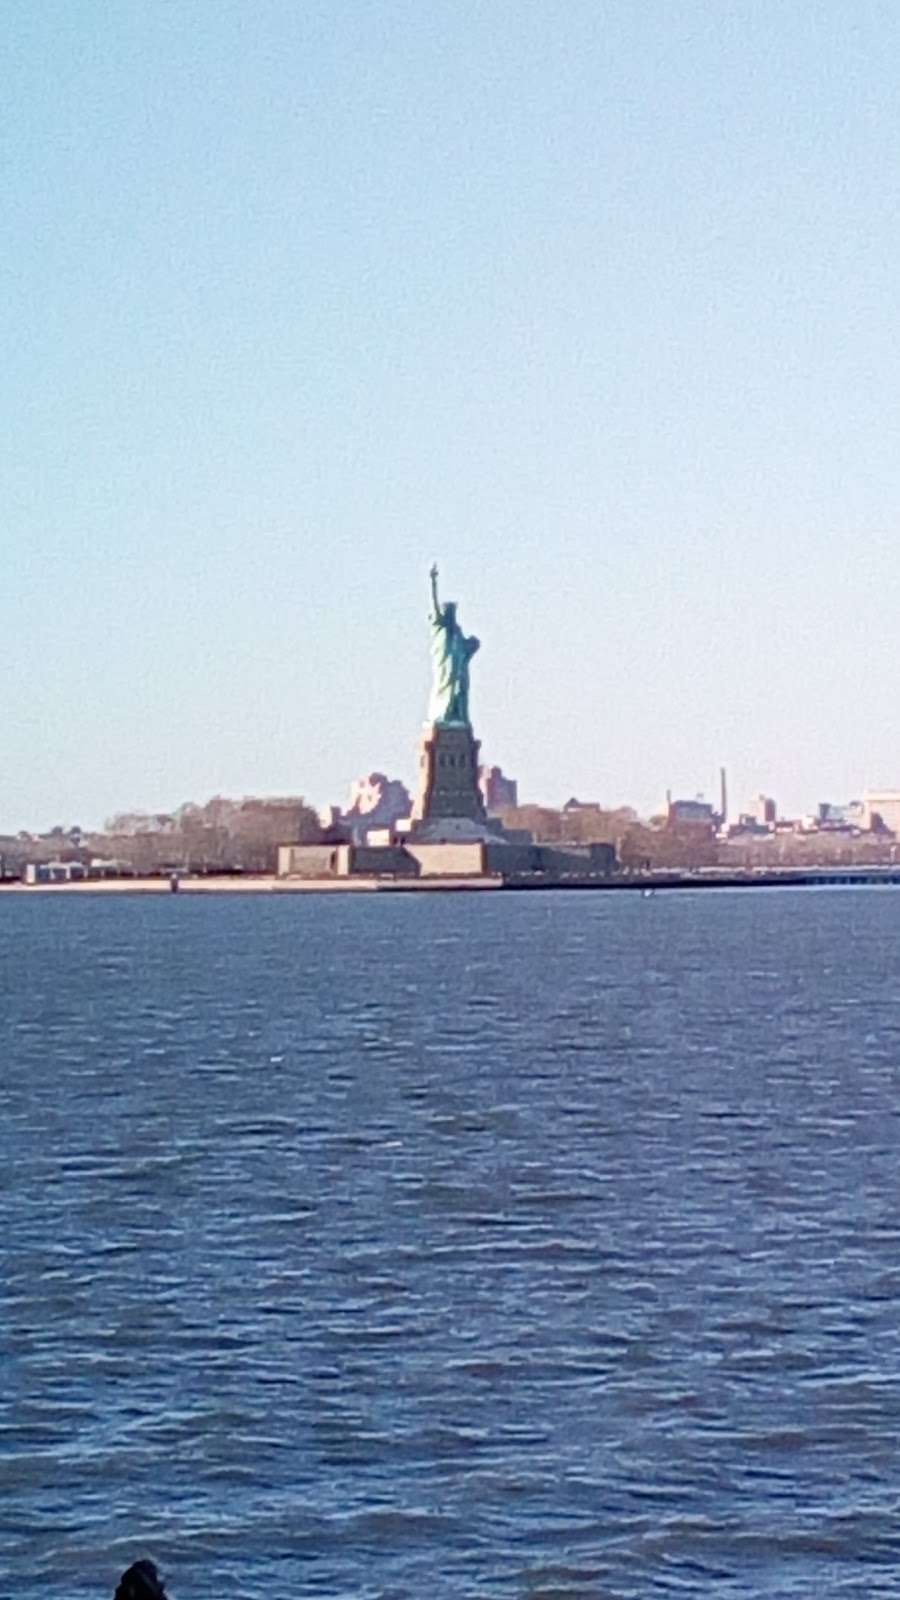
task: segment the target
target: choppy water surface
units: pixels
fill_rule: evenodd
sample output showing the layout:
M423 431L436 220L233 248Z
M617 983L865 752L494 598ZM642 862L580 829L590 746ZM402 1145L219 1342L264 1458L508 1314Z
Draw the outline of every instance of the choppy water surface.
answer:
M900 892L868 890L728 894L159 899L8 897L0 903L0 1595L104 1597L127 1560L149 1551L162 1564L175 1600L312 1595L367 1597L896 1596L900 1591Z

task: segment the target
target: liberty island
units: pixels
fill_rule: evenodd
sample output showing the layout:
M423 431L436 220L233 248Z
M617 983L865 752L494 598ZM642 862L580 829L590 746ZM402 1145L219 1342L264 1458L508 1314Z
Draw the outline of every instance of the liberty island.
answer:
M194 867L188 859L141 870L126 861L99 859L85 864L83 851L65 861L27 864L19 877L2 874L2 891L37 889L160 893L177 887L202 892L321 890L596 888L617 889L762 886L887 883L900 882L893 858L869 868L815 864L798 868L687 870L677 864L662 870L650 860L619 859L615 841L531 833L531 818L490 809L480 780L480 744L472 724L471 667L481 640L463 630L455 601L442 599L436 562L430 567L426 623L432 665L426 719L418 740L418 778L413 799L403 783L394 784L396 804L378 818L371 807L361 807L350 828L342 817L320 823L301 801L270 801L264 822L270 828L264 849L272 852L257 866ZM258 802L249 799L239 806L221 799L212 803L238 826L246 811L251 822ZM681 802L668 808L677 821Z
M612 845L564 846L537 844L528 831L507 829L499 819L488 815L478 779L480 743L474 732L471 709L471 662L480 648L480 639L463 631L456 602L440 598L438 564L433 563L429 572L428 626L431 662L431 679L426 720L419 739L418 782L411 813L391 826L370 829L361 841L340 840L306 845L283 845L279 852L278 875L285 889L340 879L345 887L451 887L490 888L540 886L579 881L589 884L609 880L616 864Z

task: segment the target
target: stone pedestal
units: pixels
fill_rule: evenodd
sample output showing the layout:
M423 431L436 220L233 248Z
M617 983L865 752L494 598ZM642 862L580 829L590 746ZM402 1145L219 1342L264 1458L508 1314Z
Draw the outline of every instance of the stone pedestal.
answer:
M413 832L420 833L425 828L433 832L432 825L450 824L450 834L457 835L460 830L451 824L469 824L468 832L474 827L479 833L486 830L486 812L478 784L478 755L480 746L469 725L434 723L426 726L420 743L418 791L412 813Z

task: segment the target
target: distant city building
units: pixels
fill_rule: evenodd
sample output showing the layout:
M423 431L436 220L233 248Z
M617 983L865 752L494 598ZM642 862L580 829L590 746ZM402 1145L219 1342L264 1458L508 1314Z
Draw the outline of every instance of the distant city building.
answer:
M717 815L712 805L701 800L669 799L667 811L667 826L671 829L688 828L713 832L717 822Z
M819 803L814 821L816 827L823 831L858 831L868 827L865 817L865 808L863 802L857 800L844 804L836 804L828 802Z
M862 826L871 831L887 831L895 835L900 835L900 790L886 790L867 793L864 797L862 804L864 822Z
M728 815L727 769L721 767L719 773L719 807L705 801L701 793L692 799L673 799L671 790L667 789L665 799L665 811L662 817L654 819L657 826L662 819L669 830L711 828L715 832L727 827Z
M397 816L408 814L411 798L407 789L400 780L389 780L384 773L375 772L356 780L351 786L350 803L347 812L370 817L377 815L388 820L387 813L395 812Z
M318 815L323 827L337 837L341 835L349 841L361 843L370 830L390 828L409 816L412 809L412 798L401 780L391 780L385 774L375 771L355 780L351 786L349 803L345 811L333 806L325 808Z
M518 788L517 781L504 775L500 767L481 765L478 770L478 784L487 812L492 815L502 810L514 808L518 805Z
M753 815L757 823L767 826L774 826L777 820L777 804L773 798L761 794L756 797L753 808Z
M755 812L739 813L737 823L727 827L726 832L727 837L731 839L748 836L753 837L759 836L768 837L773 830L771 825L759 819Z

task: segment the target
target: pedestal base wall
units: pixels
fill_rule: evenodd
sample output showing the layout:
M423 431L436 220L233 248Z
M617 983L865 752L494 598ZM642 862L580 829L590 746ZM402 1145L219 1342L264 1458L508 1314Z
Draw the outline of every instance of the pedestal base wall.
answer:
M413 824L429 824L446 820L463 821L484 825L487 819L484 804L478 785L478 757L480 745L467 725L435 723L427 728L420 743L418 792L412 814Z

